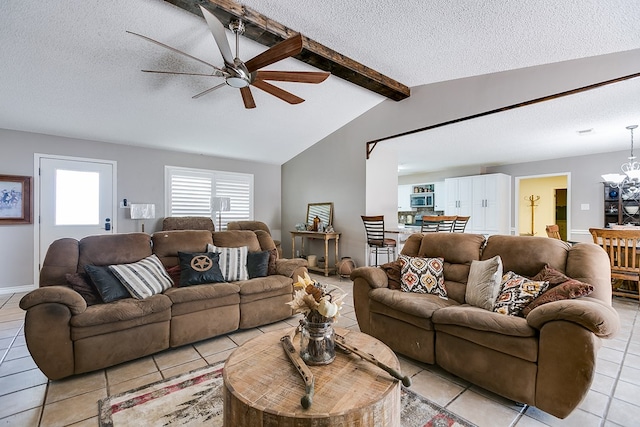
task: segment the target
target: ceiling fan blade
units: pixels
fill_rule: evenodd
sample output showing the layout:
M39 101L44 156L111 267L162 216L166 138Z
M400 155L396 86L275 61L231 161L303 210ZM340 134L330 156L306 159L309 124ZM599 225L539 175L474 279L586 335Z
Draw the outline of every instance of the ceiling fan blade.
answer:
M224 26L216 17L203 7L199 5L205 19L226 64L233 64L234 60L226 34Z
M201 97L214 91L226 85L227 84L223 82L223 83L217 85L211 88L204 91L193 96L192 99L196 99Z
M268 65L272 64L288 57L298 55L302 50L302 35L297 34L273 46L266 51L245 62L245 64L249 72L253 72Z
M304 102L304 99L300 98L293 94L268 83L262 80L256 80L250 84L258 88L291 104L298 104Z
M222 72L222 70L214 65L195 57L188 54L170 46L155 40L143 35L133 32L127 30L126 32L144 39L150 42L165 48L171 51L187 57L208 66L213 68L218 71Z
M256 72L256 79L263 80L280 81L304 83L311 83L315 84L320 83L327 79L330 73L326 72L306 72L284 71L262 71L260 70Z
M250 88L248 86L246 87L240 88L240 90L245 107L245 108L250 109L255 108L256 106L254 99L251 92Z
M151 73L167 74L176 75L200 76L211 77L222 77L221 73L217 72L213 74L196 73L180 72L169 71L151 70L141 70L142 72Z

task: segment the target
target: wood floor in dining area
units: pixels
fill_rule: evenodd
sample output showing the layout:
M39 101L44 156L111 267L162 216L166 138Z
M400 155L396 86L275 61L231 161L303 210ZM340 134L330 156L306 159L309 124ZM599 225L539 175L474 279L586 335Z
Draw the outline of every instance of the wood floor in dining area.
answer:
M0 295L0 426L97 426L97 400L207 365L212 365L224 361L233 350L248 340L268 331L290 328L298 324L298 317L294 316L284 321L248 330L243 330L163 352L110 368L58 381L48 381L33 362L26 347L23 330L24 312L17 306L23 294ZM615 297L613 304L622 319L622 330L613 340L604 340L598 356L595 379L589 393L578 409L563 421L534 408L520 405L470 384L435 367L399 357L404 374L411 376L413 382L411 389L479 426L516 426L520 427L557 426L596 427L637 426L640 419L640 314L638 301ZM319 281L338 285L348 293L338 326L358 330L352 299L352 281L335 277L312 276Z

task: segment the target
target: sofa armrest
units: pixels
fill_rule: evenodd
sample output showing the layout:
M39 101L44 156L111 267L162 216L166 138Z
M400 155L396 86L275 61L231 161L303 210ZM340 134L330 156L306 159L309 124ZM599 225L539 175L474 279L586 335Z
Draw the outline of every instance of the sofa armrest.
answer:
M350 275L351 280L354 281L358 278L365 280L371 288L381 288L388 287L388 278L386 272L380 268L374 267L360 267L353 270Z
M19 306L24 310L28 310L40 304L51 303L56 303L66 305L69 309L72 315L76 315L84 312L87 308L86 301L75 291L67 287L55 285L39 288L34 290L25 295L20 301Z
M612 307L607 305L600 300L588 297L583 298L557 301L541 305L530 312L526 319L530 326L539 330L547 323L553 321L562 320L572 322L582 326L602 338L611 338L616 335L620 328L620 322L618 314Z
M299 274L302 277L307 270L307 260L300 258L293 259L276 259L276 274L296 279Z

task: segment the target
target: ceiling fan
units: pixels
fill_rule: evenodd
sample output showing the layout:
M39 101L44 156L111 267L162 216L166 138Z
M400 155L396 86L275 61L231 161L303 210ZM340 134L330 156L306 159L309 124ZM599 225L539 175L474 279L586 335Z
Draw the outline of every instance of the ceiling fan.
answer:
M240 20L230 22L229 27L235 35L236 41L236 58L233 57L226 35L224 26L214 15L200 5L200 8L224 60L224 66L218 67L163 43L130 31L127 32L213 68L213 72L209 74L165 71L141 70L145 72L180 75L188 75L214 77L222 77L226 81L193 96L194 100L226 85L240 89L245 108L249 109L257 107L249 86L251 85L283 100L291 104L298 104L305 101L301 98L266 81L276 81L320 84L331 74L327 72L269 71L260 69L283 59L299 54L302 50L302 37L299 33L273 46L264 52L245 62L239 58L239 38L244 32L244 24Z

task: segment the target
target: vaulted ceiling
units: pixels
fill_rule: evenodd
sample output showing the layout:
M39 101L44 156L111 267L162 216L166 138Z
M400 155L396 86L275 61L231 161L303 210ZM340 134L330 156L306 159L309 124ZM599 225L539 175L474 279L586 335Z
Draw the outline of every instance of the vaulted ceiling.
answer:
M293 106L258 90L253 90L257 108L246 110L237 89L226 87L195 100L190 97L221 82L218 78L146 74L141 68L205 73L201 64L126 33L133 30L216 65L223 61L203 18L185 9L183 3L195 5L199 1L121 0L79 2L63 0L43 4L18 0L4 0L0 6L0 124L4 128L109 142L161 148L281 164L388 98L334 75L319 85L280 83L283 88L307 100ZM479 2L475 1L366 0L357 2L300 0L291 3L274 0L244 0L244 6L340 54L411 88L438 82L640 48L640 11L635 0L548 0ZM613 138L601 127L602 140L578 145L552 143L547 156L627 149L629 137L623 127L635 116L640 123L639 85L634 81L623 89L583 96L566 104L545 105L466 126L437 130L438 138L468 139L485 152L503 153L500 145L516 137L555 140L577 122L574 116L612 117L606 124L622 136ZM240 37L240 58L247 60L268 48L246 37ZM296 59L287 59L267 67L274 70L318 70ZM510 150L509 162L529 160L520 150ZM487 138L486 129L506 129L505 134ZM458 163L481 160L471 154L472 159L456 158ZM233 50L236 43L230 31L227 35ZM542 133L539 118L547 120ZM577 108L588 104L588 112Z

